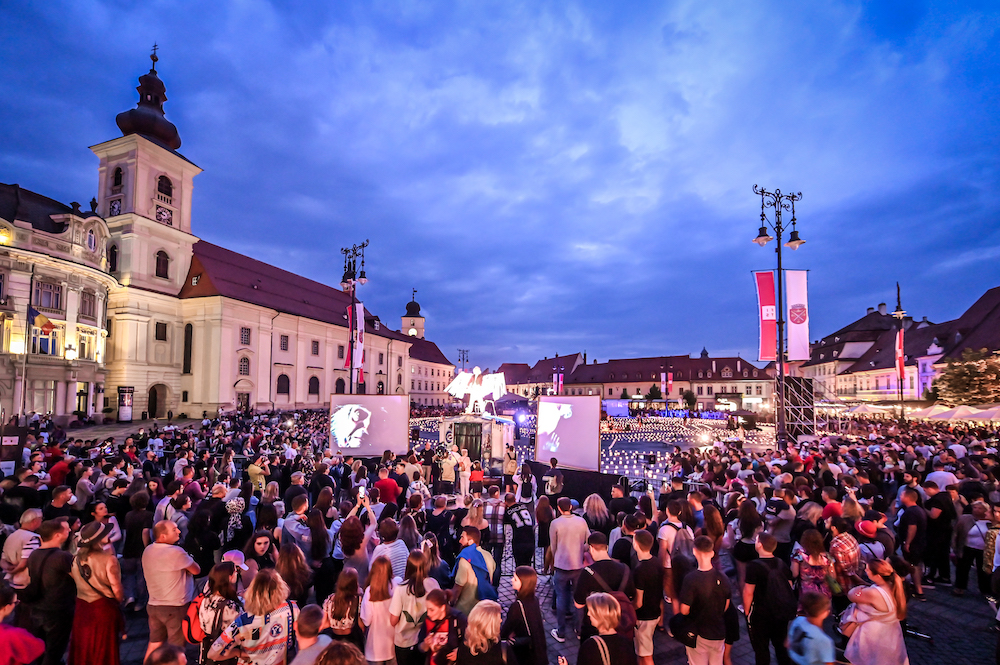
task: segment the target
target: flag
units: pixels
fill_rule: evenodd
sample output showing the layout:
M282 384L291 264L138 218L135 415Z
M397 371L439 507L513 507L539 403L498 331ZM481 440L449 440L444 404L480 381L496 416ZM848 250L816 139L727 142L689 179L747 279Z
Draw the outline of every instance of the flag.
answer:
M754 272L757 291L759 322L759 361L772 361L777 359L776 351L777 339L774 273L770 271Z
M559 394L559 382L558 373L554 371L553 376L553 394Z
M905 376L905 366L904 343L904 330L901 328L897 331L895 343L895 360L897 373L901 386Z
M807 271L799 270L785 270L785 281L787 289L787 307L786 318L788 322L787 335L787 359L791 361L801 361L808 360L810 356L808 303L807 290Z
M669 394L667 390L666 381L666 373L661 372L660 377L660 389L661 393L665 398Z
M562 394L564 386L564 374L560 372L558 375L558 383L557 394Z
M673 372L667 372L667 391L664 395L668 395L672 392L673 380Z
M39 327L43 334L48 335L55 327L53 323L45 316L29 305L28 314L28 321L30 326Z

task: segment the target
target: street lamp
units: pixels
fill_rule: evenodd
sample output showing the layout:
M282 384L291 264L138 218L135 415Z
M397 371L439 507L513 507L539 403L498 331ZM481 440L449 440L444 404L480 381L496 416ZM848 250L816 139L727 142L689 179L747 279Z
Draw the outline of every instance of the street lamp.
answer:
M365 270L365 261L364 250L370 244L367 238L362 244L340 249L344 257L344 270L341 285L351 295L351 307L349 320L353 323L349 334L348 363L350 375L349 386L349 394L354 394L354 379L355 375L353 364L354 347L358 330L363 330L364 320L358 321L352 320L356 317L355 308L357 303L356 290L357 285L365 285L368 281ZM360 270L358 270L358 259L360 259Z
M458 359L462 364L462 371L465 372L466 370L466 364L469 359L469 349L458 349L459 356Z
M777 255L777 328L776 353L778 368L776 411L776 445L783 449L787 446L787 440L784 368L785 364L784 307L782 256L782 246L797 250L805 241L800 238L796 226L795 203L803 198L801 192L784 194L778 189L771 192L754 184L753 190L761 199L760 227L758 236L752 241L762 247L775 238L769 234L769 227L774 231L777 241L775 251ZM783 211L791 211L791 231L788 242L782 244L782 235L785 230L782 217ZM773 220L769 220L766 213L767 208L773 209Z
M905 353L904 349L897 349L894 355L894 361L897 354L902 356L902 359L895 361L900 363L900 367L896 369L900 410L899 418L900 422L904 422L904 405L903 384L905 376ZM897 343L902 344L901 337L903 334L905 311L901 308L901 300L899 283L897 281L897 307L891 315L899 321L899 330L897 333Z

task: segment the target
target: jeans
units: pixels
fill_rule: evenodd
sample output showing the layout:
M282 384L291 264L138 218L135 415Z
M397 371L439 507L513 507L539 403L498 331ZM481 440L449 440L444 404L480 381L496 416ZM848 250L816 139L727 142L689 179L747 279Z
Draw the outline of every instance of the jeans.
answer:
M504 550L506 545L505 540L501 539L500 542L496 542L496 535L490 544L489 548L496 564L492 580L491 580L494 587L498 587L500 579L501 573Z
M35 662L41 665L60 665L63 661L63 656L66 652L72 628L74 616L73 611L60 614L50 613L41 613L32 611L33 629L32 634L45 641L45 650L40 660Z
M148 599L148 595L140 558L122 558L120 561L123 590L125 598L134 598L137 604L145 604Z
M978 585L980 592L984 595L989 595L991 591L990 575L982 571L984 551L966 546L963 549L962 555L956 563L956 567L955 588L963 591L967 589L971 567L976 568Z
M573 594L581 574L581 569L573 570L564 570L556 568L553 579L555 589L557 628L560 636L566 637L567 631L566 619L567 613L573 612L572 624L571 628L576 629L576 621Z
M750 641L754 652L756 665L769 665L771 661L769 646L773 645L778 665L791 665L791 660L785 645L789 622L781 622L761 620L748 622L748 629Z

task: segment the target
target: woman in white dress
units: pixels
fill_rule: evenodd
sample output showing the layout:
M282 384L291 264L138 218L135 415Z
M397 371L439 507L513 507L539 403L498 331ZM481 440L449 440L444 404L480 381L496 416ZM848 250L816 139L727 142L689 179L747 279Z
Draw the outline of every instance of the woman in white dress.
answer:
M854 604L845 614L843 621L854 624L844 657L854 665L905 665L909 663L900 622L906 615L906 598L902 580L886 560L873 560L865 568L874 585L853 587L848 593L848 597Z
M472 470L472 462L470 458L468 449L462 448L459 460L459 470L460 492L461 496L468 496L470 493L470 481Z

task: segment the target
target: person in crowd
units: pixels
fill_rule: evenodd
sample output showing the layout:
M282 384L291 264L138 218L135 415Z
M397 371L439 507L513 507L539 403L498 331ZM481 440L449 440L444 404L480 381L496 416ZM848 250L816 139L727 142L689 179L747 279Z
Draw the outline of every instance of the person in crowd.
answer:
M39 547L40 541L37 533L43 521L41 509L29 508L22 512L18 520L19 528L8 535L4 542L0 559L0 567L3 571L6 582L16 593L24 589L29 583L29 576L27 568L30 555ZM19 617L13 623L22 627L29 626L29 621L24 617Z
M121 581L120 567L114 551L105 549L113 529L112 525L101 521L94 521L81 528L78 550L71 569L71 574L76 586L77 596L72 633L69 644L69 662L75 665L116 665L120 662L119 653L119 644L124 627L124 620L119 606L125 599Z
M459 495L466 496L470 494L472 468L473 464L470 458L468 449L463 448L459 457L458 465L459 475Z
M146 652L146 657L164 642L177 646L183 646L185 642L182 631L182 621L187 605L194 597L194 577L202 572L194 559L177 544L180 539L180 528L171 520L162 520L154 525L152 533L153 542L143 551L141 564L149 597L147 607L150 638Z
M932 584L951 585L950 566L950 549L958 516L954 505L947 491L943 491L932 481L923 483L924 491L928 498L924 506L928 514L927 527L927 544L925 557L927 566L927 582Z
M375 555L372 562L368 581L360 605L360 621L366 630L365 649L365 656L370 665L395 665L395 627L392 623L390 609L394 591L393 570L391 559L383 555ZM400 566L400 571L404 572L405 566Z
M970 512L959 517L955 532L955 542L954 551L956 556L954 594L963 596L968 586L970 567L976 570L978 589L983 596L992 595L990 575L985 572L983 564L986 545L986 536L991 527L990 512L989 508L985 503L977 502L971 505Z
M867 565L866 572L873 584L854 588L847 594L855 609L845 612L841 620L841 630L849 639L844 656L854 665L905 665L908 661L901 623L906 617L906 595L903 581L887 561L877 560Z
M920 504L922 497L916 489L906 487L902 492L900 498L902 509L897 530L901 552L904 559L912 568L911 578L914 588L914 598L921 601L925 600L922 583L922 571L923 559L926 546L927 524L927 512Z
M428 575L428 559L422 550L414 550L409 553L401 583L395 586L389 608L389 620L394 629L393 641L396 665L419 665L420 657L417 649L419 632L422 624L421 618L426 612L426 595L432 590L440 588L436 580Z
M631 496L627 495L627 489L620 485L613 485L611 492L611 499L607 506L610 515L618 515L619 513L630 514L634 513L637 504Z
M635 649L640 665L653 665L653 639L655 630L661 619L661 609L664 584L664 571L660 560L653 556L654 536L647 530L638 530L633 537L633 545L636 555L636 559L632 569L632 575L636 591L635 605L637 624L635 630Z
M829 580L835 578L834 562L825 549L822 537L818 531L813 529L805 532L800 543L801 549L797 550L790 567L793 577L799 580L800 595L808 591L816 591L832 599L833 591L830 587ZM779 540L778 547L782 544Z
M311 587L313 575L312 569L308 564L302 550L294 544L286 543L281 546L275 567L275 571L282 577L288 588L288 598L300 605L304 606Z
M556 502L563 493L564 489L564 474L558 468L558 459L554 457L550 459L550 466L546 471L542 478L544 489L544 496L548 497L550 502Z
M603 665L607 663L626 665L637 665L638 661L633 641L617 633L621 615L621 607L615 597L608 593L599 592L589 595L586 601L587 622L594 627L594 634L586 639L582 639L576 665ZM559 665L569 665L564 656L559 656Z
M297 605L288 599L288 588L281 576L274 570L264 569L257 574L246 591L244 610L221 634L211 647L209 654L210 660L221 661L234 657L249 665L288 665L289 655L295 652L296 648L293 624L299 613Z
M198 608L198 619L200 626L206 637L200 645L199 664L210 665L212 661L208 657L210 649L223 630L239 617L243 610L243 605L237 590L237 583L239 579L239 568L232 562L224 561L211 568L209 574L204 596ZM236 657L225 660L223 665L236 665Z
M797 606L791 571L783 561L775 556L778 543L772 534L760 533L755 544L757 557L747 564L745 585L742 590L742 605L746 617L750 640L755 656L756 665L766 665L771 662L769 648L773 646L778 665L789 665L790 659L785 643L789 622L795 617Z
M26 665L40 658L45 650L45 643L40 639L32 635L25 629L11 625L5 621L14 611L18 601L15 590L6 583L0 582L0 663L7 665Z
M320 606L313 604L302 607L293 625L296 637L298 652L290 665L314 665L333 640L328 636L320 633L324 619L324 613Z
M573 611L573 601L577 585L584 567L584 556L587 550L590 531L586 521L572 512L572 503L568 497L562 497L556 502L560 514L550 525L550 544L553 554L554 579L557 627L551 630L552 637L559 643L565 642L568 628L576 630L575 612L572 616L572 623L567 627L567 616Z
M831 612L831 603L829 598L817 592L806 592L801 599L803 615L795 618L789 626L787 638L789 659L797 665L833 665L836 661L834 642L824 631L823 624Z
M326 619L324 623L328 626L323 632L334 640L348 641L363 650L365 645L363 634L359 621L361 597L358 572L349 566L344 568L338 578L335 594L326 600L323 607Z
M427 559L427 564L428 576L434 579L442 589L451 589L453 582L451 574L451 570L446 562L442 560L439 554L440 550L438 542L433 533L426 533L421 543L421 550L425 555Z
M531 469L529 463L523 463L520 471L514 479L515 487L515 495L519 503L525 503L533 505L537 499L537 481Z
M726 636L725 611L730 606L731 590L729 580L714 567L712 561L715 555L714 545L709 537L699 535L694 542L694 553L697 563L697 569L687 574L684 578L680 593L680 613L687 616L691 631L697 636L696 647L685 646L689 664L722 665Z
M536 549L535 526L534 516L529 504L516 501L515 494L509 492L504 498L504 519L511 527L511 548L515 566L526 565L531 565L534 559Z
M45 650L40 661L41 665L59 665L69 641L74 619L76 600L76 586L72 576L73 556L62 549L71 535L66 517L44 521L38 529L39 545L29 556L27 565L29 584L20 594L30 620L31 633L45 641Z
M472 609L468 617L464 640L460 642L457 649L447 656L450 661L453 657L457 665L475 665L479 663L486 665L518 665L513 654L508 654L509 644L500 641L501 617L502 611L499 603L491 600L483 600Z
M555 517L551 501L549 496L541 496L535 506L535 522L537 525L537 547L543 551L543 573L552 575L552 556L550 536L550 527L551 523Z
M399 529L398 538L406 547L407 553L414 549L418 549L421 541L421 534L413 514L403 514L399 521ZM418 514L423 516L422 509Z
M763 521L754 503L748 500L742 500L738 505L736 518L728 522L727 529L731 545L730 554L735 566L737 577L737 588L741 593L744 585L746 569L750 562L757 558L756 544L758 536L762 533L764 526Z
M828 520L831 539L829 553L834 562L835 575L838 589L834 594L833 607L840 614L847 606L846 592L854 585L853 581L860 571L860 549L858 541L850 532L851 526L844 517L833 517Z
M402 577L410 549L399 537L399 526L395 520L388 518L379 523L378 532L381 542L375 548L372 554L373 560L381 556L389 560L391 565L391 571L390 578Z
M188 663L184 649L175 645L167 644L163 644L152 652L144 661L144 665L186 665Z
M430 665L446 665L450 662L448 656L455 651L464 639L467 623L464 615L452 609L445 592L440 589L433 589L427 593L425 618L421 625L418 635L418 649L429 657Z
M607 539L601 532L591 532L587 540L588 554L593 563L585 567L572 594L576 608L581 609L586 608L586 600L591 594L601 592L607 593L620 592L634 603L636 596L636 589L629 566L611 558L608 549ZM595 627L591 624L588 613L585 613L580 630L580 637L582 641L595 634Z
M488 492L488 497L484 503L484 516L489 526L490 532L489 549L495 561L502 561L506 543L505 525L507 524L506 515L506 500L500 496L500 488L496 486L491 486ZM500 566L497 565L492 582L494 586L499 586ZM547 541L548 535L546 527L545 537Z
M496 591L491 582L496 564L490 553L480 547L480 530L474 526L463 527L459 543L462 549L458 556L453 572L454 584L451 594L452 605L466 617L479 600L496 598Z
M537 574L534 568L527 566L517 566L511 579L511 586L517 595L507 614L500 632L500 639L509 642L519 665L548 665L547 646L541 609L535 593L537 586Z

